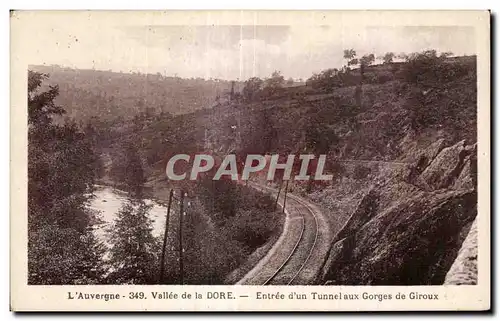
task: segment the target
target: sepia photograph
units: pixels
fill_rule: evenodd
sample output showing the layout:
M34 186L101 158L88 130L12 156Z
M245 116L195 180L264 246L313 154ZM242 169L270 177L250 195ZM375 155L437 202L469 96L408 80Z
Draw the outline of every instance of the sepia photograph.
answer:
M254 289L293 289L297 286L307 286L303 295L286 291L288 299L333 300L343 286L370 286L374 292L360 292L359 300L394 300L394 294L376 294L407 285L407 297L424 305L438 296L424 290L450 287L459 292L477 284L489 289L489 201L478 207L479 197L489 195L489 171L481 189L478 168L489 169L489 148L489 129L489 102L481 104L488 123L481 142L478 138L480 87L489 98L489 78L481 84L479 69L489 71L489 12L472 12L429 15L429 22L415 12L415 18L386 24L373 12L320 12L212 11L136 13L135 20L132 12L52 11L11 11L11 32L19 39L29 35L28 43L12 40L13 85L20 97L10 111L20 124L11 146L24 150L10 186L24 205L10 213L24 240L16 280L41 291L47 286L87 286L66 288L56 300L69 301L116 298L88 286L113 286L113 294L124 286L156 286L154 291L124 292L129 300L170 299L172 286L262 286ZM231 291L203 293L203 299L231 299ZM280 299L280 294L250 291L250 299ZM289 300L287 305L307 304L305 300ZM393 20L399 15L385 12ZM486 277L481 285L478 274Z

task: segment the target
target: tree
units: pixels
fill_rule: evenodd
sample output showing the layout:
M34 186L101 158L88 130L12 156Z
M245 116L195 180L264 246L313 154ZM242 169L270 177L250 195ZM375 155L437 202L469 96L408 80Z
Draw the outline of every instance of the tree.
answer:
M54 101L58 91L57 87L52 87L46 92L37 92L42 80L47 76L38 73L30 72L28 82L28 185L29 223L38 226L48 223L78 229L81 233L86 229L92 216L86 211L85 204L90 198L96 176L94 164L97 158L89 141L73 121L62 125L53 124L53 118L64 114L64 108L55 105Z
M102 245L92 233L91 225L96 215L85 206L91 197L97 172L95 166L97 159L88 136L79 130L78 126L72 121L60 125L55 123L54 118L62 116L66 111L53 101L58 95L58 86L50 86L48 91L40 92L41 83L49 76L43 74L29 71L28 76L28 280L29 284L90 284L99 283L102 275Z
M440 55L441 58L448 58L454 55L453 54L452 52L442 52Z
M183 245L185 249L184 256L184 284L220 284L224 283L224 279L232 270L236 269L244 258L242 244L236 240L236 235L231 231L228 223L232 222L234 217L229 218L226 222L223 229L213 229L214 221L210 217L199 199L191 200L191 206L187 209L183 224Z
M339 77L339 73L338 69L334 68L335 69L327 69L318 74L314 74L307 80L308 84L315 88L321 89L323 90L330 91L337 87L341 87L341 81Z
M460 101L450 99L448 83L459 78L470 75L470 67L458 61L454 62L447 61L446 55L437 55L436 50L427 50L422 52L414 53L408 56L407 60L402 69L402 76L409 86L408 95L406 102L403 106L407 111L411 126L415 129L419 129L434 126L446 124L453 126L460 124L463 117L459 116L465 110L464 106L467 99ZM471 97L475 97L475 94L469 93Z
M364 73L366 69L366 67L370 66L375 61L375 57L374 54L363 55L359 62L360 66L360 69L361 81L364 82Z
M442 63L445 58L443 57L438 57L436 50L427 50L425 51L413 53L407 56L403 74L407 82L412 84L421 85L425 83L429 86L431 82L435 83L430 86L437 86L440 82L445 74L440 74L440 70L444 72L448 69L447 66Z
M286 83L289 87L290 86L294 85L294 79L290 77L290 79L289 77Z
M118 284L154 284L157 280L157 273L159 246L159 240L153 238L151 221L148 216L151 206L146 205L144 201L132 199L123 205L118 214L113 227L109 230L111 247L109 260L112 270L108 278L111 283Z
M52 127L52 117L63 115L65 112L63 108L55 105L54 100L59 94L59 86L49 86L49 90L44 92L38 92L38 88L41 86L42 82L48 78L47 74L30 71L28 73L28 123L32 130L32 133L35 134L34 131L39 130L46 131L47 127Z
M270 78L266 79L265 83L265 87L264 89L268 91L270 95L274 95L277 92L283 87L285 83L285 79L284 78L279 71L274 71L271 76Z
M234 100L234 96L235 92L234 89L235 81L231 81L230 99L230 101L233 101Z
M304 144L305 150L315 155L315 159L312 163L318 164L315 162L321 154L328 154L332 146L339 144L340 140L335 131L335 127L327 122L325 122L324 111L317 111L310 114L308 121L305 124L304 133L305 131ZM309 180L306 189L309 193L312 189L313 180ZM314 175L315 168L309 167L309 175Z
M100 145L101 141L104 137L103 136L96 127L94 123L93 124L90 119L83 128L83 132L86 140L91 150L93 155L100 155L102 150ZM94 176L98 178L104 176L104 165L103 160L99 157L95 157L95 161L93 163L94 172Z
M383 56L383 60L384 64L388 64L392 63L395 56L396 55L392 52L388 52Z
M246 160L246 155L251 154L264 154L272 151L273 146L275 146L278 135L276 125L273 121L273 111L265 108L252 114L252 117L249 119L243 135L241 143L240 153Z
M375 61L375 57L374 54L363 55L359 60L361 81L356 87L355 91L355 95L356 105L361 108L362 100L362 84L364 83L365 73L366 67L370 65Z
M348 67L352 65L356 65L357 63L357 59L355 62L354 60L356 56L356 51L353 49L347 49L343 51L343 58L346 59L346 67L348 71Z
M255 99L260 91L262 87L263 83L262 79L261 79L257 77L253 77L244 82L245 83L243 89L243 95L246 100L251 101Z
M103 282L103 276L105 272L102 259L105 250L103 244L96 239L90 228L82 234L71 228L62 228L52 224L47 224L39 228L29 231L28 236L28 284L64 285L65 284L99 284Z
M402 52L398 54L397 53L396 58L400 59L407 60L408 56L408 54L403 52Z
M347 65L350 67L351 66L355 66L359 64L359 60L356 58L352 58L354 59L349 60Z
M145 178L142 161L137 148L134 143L130 143L124 142L122 146L119 148L120 152L114 157L110 174L113 179L118 183L123 186L125 190L131 194L131 197L139 199L143 197L143 186L145 182Z

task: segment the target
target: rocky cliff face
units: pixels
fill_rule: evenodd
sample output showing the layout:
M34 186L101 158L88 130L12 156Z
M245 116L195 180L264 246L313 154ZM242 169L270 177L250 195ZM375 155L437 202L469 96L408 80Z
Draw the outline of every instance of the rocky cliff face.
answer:
M478 251L477 244L477 218L472 225L469 233L462 246L456 259L447 274L444 284L451 285L459 285L464 284L473 285L477 284L477 271L478 273L477 264Z
M475 233L468 234L477 212L476 177L476 145L466 146L463 141L445 148L443 141L439 140L405 160L411 160L411 165L390 175L381 172L374 185L362 199L356 210L334 239L329 253L318 281L323 284L370 285L417 285L442 284L467 235L472 239L469 248L477 246ZM474 277L468 276L469 282L474 282Z

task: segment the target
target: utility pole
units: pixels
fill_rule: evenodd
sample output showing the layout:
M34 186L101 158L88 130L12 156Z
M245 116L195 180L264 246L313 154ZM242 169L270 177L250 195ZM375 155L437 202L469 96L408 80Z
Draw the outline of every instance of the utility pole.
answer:
M167 236L168 236L169 219L170 215L171 206L173 197L173 189L170 190L166 219L165 228L163 243L162 252L160 264L160 283L163 284L164 280L165 260L166 252L166 248L168 240Z
M184 252L183 243L182 231L183 227L184 205L184 192L185 191L181 190L180 205L179 227L179 234L178 232L179 238L179 264L180 280L180 284L182 285L184 284L184 280L183 253Z
M285 211L286 201L287 197L287 193L289 180L286 180L285 189L284 199L283 208L283 214Z
M232 81L231 84L230 99L231 103L234 99L234 89L235 81Z
M241 142L242 144L241 137L241 108L238 108L237 119L237 148L241 148Z
M215 180L212 179L211 182L211 213L212 215L215 211L215 192L216 194L215 187Z
M274 208L274 210L276 210L278 203L279 198L283 183L283 181L281 181L279 187L275 203Z

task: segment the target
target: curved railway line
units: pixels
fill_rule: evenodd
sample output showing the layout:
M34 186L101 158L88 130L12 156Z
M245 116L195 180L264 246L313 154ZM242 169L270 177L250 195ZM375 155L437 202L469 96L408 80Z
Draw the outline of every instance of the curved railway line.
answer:
M322 262L328 251L329 237L329 229L326 220L320 211L308 201L288 193L285 207L286 218L285 225L281 236L268 253L238 284L257 285L302 285L311 284L319 272ZM270 191L274 194L277 193L274 189L260 185L252 184L253 188ZM279 205L283 207L283 197L280 197Z

